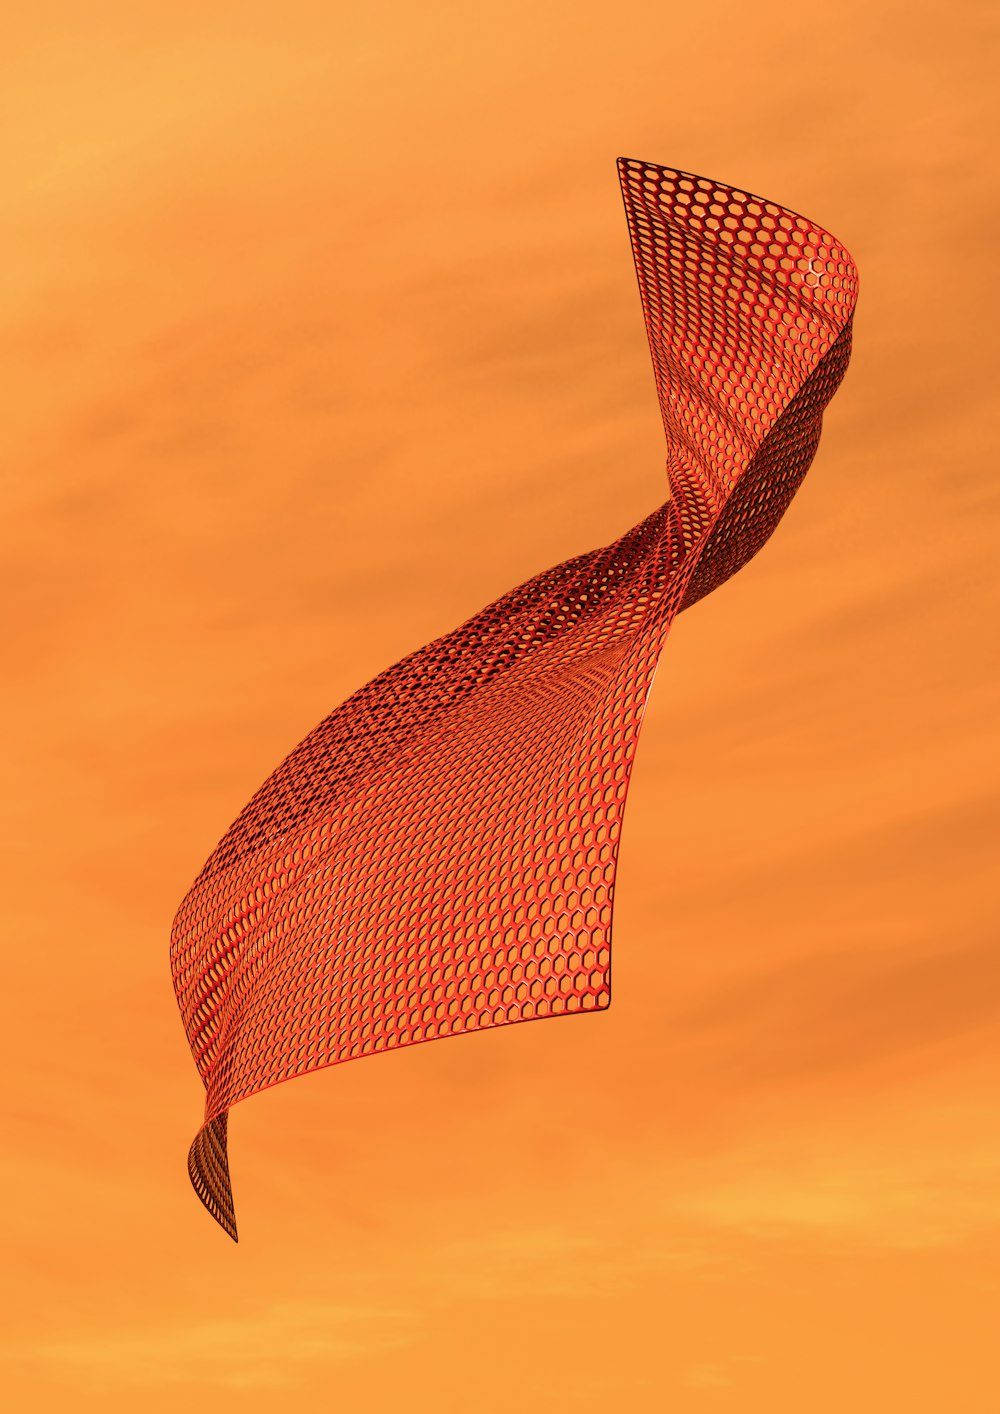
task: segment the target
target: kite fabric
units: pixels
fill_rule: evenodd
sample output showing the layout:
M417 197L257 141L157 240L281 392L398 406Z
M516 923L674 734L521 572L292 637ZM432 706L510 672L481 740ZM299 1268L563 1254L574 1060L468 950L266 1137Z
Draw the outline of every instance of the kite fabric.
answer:
M667 444L668 501L619 539L540 574L375 678L319 723L266 780L219 843L179 908L170 937L173 983L190 1046L206 1090L205 1120L189 1151L189 1176L203 1204L235 1241L237 1234L227 1155L227 1114L235 1103L284 1080L359 1056L508 1023L606 1008L610 1001L610 946L616 858L630 772L648 692L673 617L728 579L760 549L783 515L817 450L822 416L848 365L858 273L845 248L815 223L760 197L674 169L622 158L618 168Z

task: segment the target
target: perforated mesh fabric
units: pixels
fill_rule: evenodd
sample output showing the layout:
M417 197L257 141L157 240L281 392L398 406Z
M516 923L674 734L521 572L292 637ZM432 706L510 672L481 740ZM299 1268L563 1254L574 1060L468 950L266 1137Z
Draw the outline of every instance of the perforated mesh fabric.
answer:
M815 454L823 412L846 369L857 280L849 254L815 223L753 195L669 168L620 158L618 167L667 442L668 501L619 540L548 570L491 604L462 626L397 663L339 706L278 766L227 831L180 906L172 928L171 971L186 1032L207 1093L205 1120L189 1151L189 1175L204 1205L235 1240L236 1228L227 1157L227 1112L236 1102L289 1078L374 1052L502 1024L608 1007L615 866L629 775L650 683L673 616L715 588L755 554L776 526Z

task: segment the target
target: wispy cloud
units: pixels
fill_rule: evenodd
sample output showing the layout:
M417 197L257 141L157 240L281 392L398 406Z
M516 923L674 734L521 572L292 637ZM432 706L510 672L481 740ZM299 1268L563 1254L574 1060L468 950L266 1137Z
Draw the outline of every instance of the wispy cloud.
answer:
M73 1381L84 1375L119 1384L153 1385L168 1382L221 1385L232 1388L292 1384L312 1366L374 1355L411 1344L420 1318L408 1310L313 1304L303 1302L274 1305L240 1318L220 1319L210 1316L175 1322L40 1341L6 1358L44 1366L48 1377L60 1372Z
M976 1156L964 1151L960 1165L949 1159L948 1122L939 1125L941 1148L937 1152L928 1142L907 1145L896 1132L887 1143L845 1132L841 1149L829 1142L811 1144L803 1137L731 1155L726 1165L730 1178L716 1177L664 1201L664 1215L698 1225L700 1231L714 1230L721 1239L736 1237L760 1244L791 1239L876 1251L930 1250L961 1246L976 1235L998 1230L995 1196L1000 1178L1000 1147L986 1139Z

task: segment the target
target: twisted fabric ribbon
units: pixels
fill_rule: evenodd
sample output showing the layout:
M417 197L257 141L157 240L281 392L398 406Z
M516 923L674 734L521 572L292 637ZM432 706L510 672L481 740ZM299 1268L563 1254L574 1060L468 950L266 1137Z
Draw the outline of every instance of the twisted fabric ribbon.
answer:
M205 1120L188 1153L190 1178L203 1203L234 1240L237 1235L227 1156L227 1115L233 1104L283 1080L377 1051L518 1021L605 1008L610 1003L610 936L617 848L632 761L652 676L673 617L722 583L754 555L774 530L815 454L825 408L847 368L857 281L853 260L834 238L811 221L746 192L669 168L619 158L618 167L667 443L668 501L615 543L559 565L509 592L457 629L400 661L350 697L307 736L263 784L213 852L176 913L170 945L173 981L187 1035L207 1092Z

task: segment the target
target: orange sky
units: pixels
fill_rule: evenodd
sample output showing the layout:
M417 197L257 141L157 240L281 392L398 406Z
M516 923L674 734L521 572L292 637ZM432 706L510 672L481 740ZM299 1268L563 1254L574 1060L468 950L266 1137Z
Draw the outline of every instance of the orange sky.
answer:
M994 7L852 0L824 10L776 0L691 6L514 0L495 8L455 3L43 3L5 17L2 225L4 729L5 1068L13 1082L4 1125L5 1288L0 1385L17 1411L172 1411L197 1399L219 1410L540 1411L995 1414L1000 1385L992 1342L1000 1297L999 970L989 869L997 841L996 494L992 422L995 310ZM330 709L377 672L538 570L617 537L665 496L661 429L614 163L619 154L696 170L813 216L848 245L862 273L853 364L828 414L818 460L773 540L747 570L677 622L660 665L633 777L618 876L612 1010L564 1024L519 1026L347 1064L258 1096L233 1112L231 1152L242 1243L233 1247L194 1198L184 1168L203 1100L170 989L167 953L171 916L217 839L271 768Z

